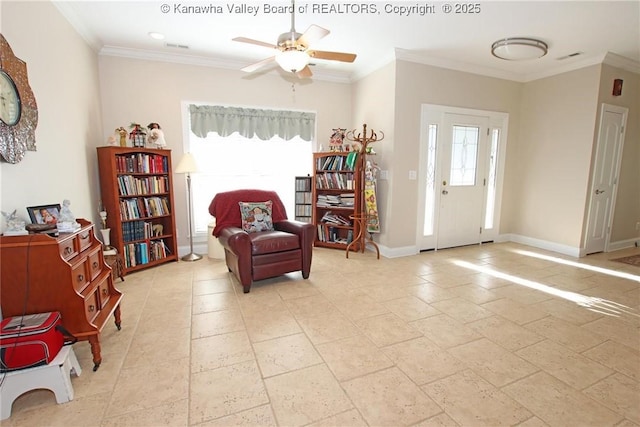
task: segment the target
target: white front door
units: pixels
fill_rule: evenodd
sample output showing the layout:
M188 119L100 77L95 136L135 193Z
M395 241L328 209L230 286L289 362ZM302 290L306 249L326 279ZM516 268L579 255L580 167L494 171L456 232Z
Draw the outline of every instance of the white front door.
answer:
M439 209L436 248L439 249L480 243L484 206L486 177L485 172L487 162L489 121L487 117L453 114L445 114L442 132L441 174L435 186L439 189Z
M623 107L602 104L599 131L591 180L591 188L585 245L585 255L593 253L606 251L609 240L610 229L614 206L624 138L624 131L628 110Z

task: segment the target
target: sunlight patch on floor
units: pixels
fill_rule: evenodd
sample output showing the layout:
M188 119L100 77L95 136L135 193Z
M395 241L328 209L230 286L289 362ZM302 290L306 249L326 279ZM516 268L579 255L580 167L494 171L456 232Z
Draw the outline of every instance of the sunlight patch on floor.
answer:
M633 309L625 305L612 301L596 297L591 297L570 291L566 291L537 282L510 274L504 273L485 266L476 265L466 261L458 260L451 261L458 266L482 273L520 285L556 296L573 302L592 311L605 315L618 317L624 314L640 317Z
M626 279L638 282L640 282L640 276L625 272L618 271L596 266L560 258L558 257L550 256L524 250L515 249L513 252L523 255L553 262L574 267L588 270L596 272Z

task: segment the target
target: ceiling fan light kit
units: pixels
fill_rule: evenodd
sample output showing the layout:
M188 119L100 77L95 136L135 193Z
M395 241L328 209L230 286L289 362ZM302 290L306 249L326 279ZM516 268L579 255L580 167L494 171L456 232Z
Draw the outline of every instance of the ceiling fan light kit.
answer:
M331 60L345 62L352 62L356 59L356 54L313 50L309 50L309 46L314 42L328 35L330 31L316 25L312 25L302 34L295 31L295 1L292 0L291 11L291 30L278 36L277 44L272 44L244 37L237 37L232 40L236 41L266 47L278 50L275 56L260 61L254 64L242 68L242 71L248 72L252 72L270 63L275 60L280 67L285 71L294 73L300 78L307 78L312 76L311 68L308 65L312 56L317 59Z
M275 59L278 64L282 69L286 71L295 73L302 70L308 65L310 58L308 54L303 51L295 50L287 50L283 51L276 55Z
M491 51L492 55L500 59L512 61L521 61L541 58L547 54L548 50L548 45L544 42L536 39L528 38L507 38L499 40L493 43L491 47Z

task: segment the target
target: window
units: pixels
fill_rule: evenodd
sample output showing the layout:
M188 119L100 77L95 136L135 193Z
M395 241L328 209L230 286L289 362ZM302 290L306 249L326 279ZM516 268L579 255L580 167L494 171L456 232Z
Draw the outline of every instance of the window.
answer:
M494 219L496 195L496 178L497 168L498 152L500 136L500 129L494 128L491 132L491 146L488 177L487 184L487 196L485 218L485 229L492 229L494 225Z
M438 124L428 124L427 154L426 175L425 214L423 229L424 236L430 236L434 233L435 196L436 184L435 180L436 166L436 160L437 138Z
M474 186L476 183L476 171L477 165L479 133L479 128L471 126L463 126L453 125L453 138L451 160L451 167L450 186Z
M200 172L192 175L193 213L193 225L195 234L207 233L208 224L213 220L208 211L209 203L217 193L236 189L249 188L272 190L278 193L290 218L294 218L295 190L295 176L305 176L312 173L312 143L299 136L290 136L286 140L277 135L263 140L254 135L250 137L243 136L237 130L223 137L218 132L208 129L204 131L195 129L201 136L194 134L192 122L189 134L188 149L196 158ZM268 112L273 110L240 109L234 107L233 111L236 115L246 110L252 112ZM225 129L221 133L229 133L229 129Z

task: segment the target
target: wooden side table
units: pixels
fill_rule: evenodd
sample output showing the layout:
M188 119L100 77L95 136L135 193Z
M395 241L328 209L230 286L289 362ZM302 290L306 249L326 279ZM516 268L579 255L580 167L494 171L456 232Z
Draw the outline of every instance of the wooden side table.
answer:
M104 255L104 259L107 265L111 266L113 280L115 281L116 277L119 277L124 282L124 270L123 257L118 253L112 254Z

